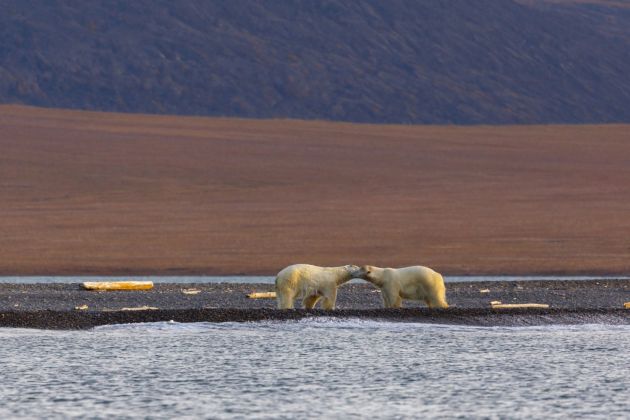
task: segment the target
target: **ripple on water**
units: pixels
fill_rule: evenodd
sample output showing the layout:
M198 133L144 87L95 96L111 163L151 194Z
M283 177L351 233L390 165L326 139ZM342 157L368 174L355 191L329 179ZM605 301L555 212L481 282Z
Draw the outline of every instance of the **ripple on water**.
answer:
M627 349L630 345L630 326L587 325L571 326L491 327L415 324L358 319L316 318L285 322L179 324L171 322L103 326L87 331L51 331L0 329L0 365L5 379L0 387L1 417L66 417L95 414L99 416L212 417L300 417L304 416L361 417L461 416L468 417L624 417L630 407L627 396L630 389Z

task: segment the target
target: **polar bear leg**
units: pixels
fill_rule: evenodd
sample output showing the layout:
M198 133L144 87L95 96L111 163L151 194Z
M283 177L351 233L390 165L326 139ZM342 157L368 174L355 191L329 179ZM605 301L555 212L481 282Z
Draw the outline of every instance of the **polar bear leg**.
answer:
M430 308L448 308L448 304L444 296L438 295L440 296L435 297L431 299L426 299L427 306Z
M382 290L381 291L381 296L383 301L383 305L386 309L387 308L391 307L390 300L390 296L388 292L387 293L384 289Z
M281 291L283 292L278 291L277 294L277 301L278 309L293 309L294 307L294 302L295 296L291 293L288 291Z
M336 288L332 288L329 290L325 291L324 296L324 298L322 302L322 308L325 310L331 310L335 309L336 300L337 294L337 290Z
M448 304L446 300L446 289L444 283L443 277L439 273L435 273L434 278L435 290L436 290L435 294L430 297L431 301L431 307L444 308L448 308Z
M310 295L312 296L308 296L303 299L303 305L305 309L313 309L320 298L322 296L314 295Z
M398 287L391 285L386 285L381 291L382 296L385 309L386 308L400 308L402 304L402 300L400 296L400 291Z

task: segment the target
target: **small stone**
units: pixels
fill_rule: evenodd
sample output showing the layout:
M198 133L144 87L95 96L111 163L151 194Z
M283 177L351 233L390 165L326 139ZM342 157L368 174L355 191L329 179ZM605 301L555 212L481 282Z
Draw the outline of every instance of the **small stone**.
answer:
M139 307L125 307L121 308L121 311L138 311L151 310L155 310L159 309L156 307L146 306L143 306Z
M198 289L182 289L182 293L184 294L191 295L195 295L200 293L202 291Z

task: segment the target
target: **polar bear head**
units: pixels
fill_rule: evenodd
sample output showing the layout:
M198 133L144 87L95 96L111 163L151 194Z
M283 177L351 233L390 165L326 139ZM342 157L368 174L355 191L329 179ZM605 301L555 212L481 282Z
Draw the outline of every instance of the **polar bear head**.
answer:
M377 267L372 266L368 265L363 265L365 266L360 267L358 272L354 275L358 278L360 278L364 280L371 281L374 279L373 276L374 272Z
M365 280L371 283L379 282L381 281L382 273L383 269L372 265L363 265L356 274L357 278Z
M345 265L344 268L352 277L353 278L361 278L357 275L360 274L361 269L359 266L353 265Z

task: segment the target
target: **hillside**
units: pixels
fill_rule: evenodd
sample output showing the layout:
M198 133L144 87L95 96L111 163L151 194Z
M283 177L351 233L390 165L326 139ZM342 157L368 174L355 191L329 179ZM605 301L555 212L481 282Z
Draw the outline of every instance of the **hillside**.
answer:
M323 265L364 264L395 266L424 263L448 274L461 273L630 273L630 164L629 125L453 127L350 124L329 122L248 120L97 113L0 106L0 274L253 273L273 274L289 263L306 262Z
M627 1L544 0L344 1L170 1L166 0L104 1L0 0L0 103L108 111L272 118L328 119L361 122L454 124L559 123L630 122L630 9Z

